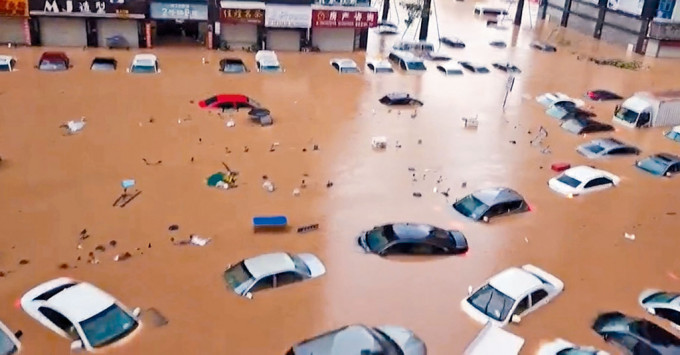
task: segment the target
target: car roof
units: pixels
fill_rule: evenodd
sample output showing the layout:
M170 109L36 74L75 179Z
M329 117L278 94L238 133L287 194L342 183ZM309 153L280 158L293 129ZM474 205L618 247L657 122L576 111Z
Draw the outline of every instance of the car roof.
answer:
M7 63L13 59L13 57L6 55L0 55L0 63Z
M664 164L668 165L680 162L680 157L676 155L668 153L659 153L651 156L648 158L660 158L662 159Z
M472 195L486 205L491 206L503 202L521 200L525 199L517 192L509 188L505 187L496 187L494 188L481 189L472 193Z
M225 102L246 102L249 100L248 96L240 94L220 94L213 96L218 100L216 101Z
M138 54L134 56L133 61L146 60L156 61L157 59L157 57L155 55L151 54Z
M606 149L612 149L620 147L627 147L631 146L617 139L613 138L609 137L611 138L605 138L592 140L591 142L587 143L587 145L598 145Z
M357 66L356 62L351 59L345 58L334 58L333 60L332 58L332 62L336 63L341 67L349 67L356 68Z
M437 66L444 68L444 69L448 71L449 70L461 70L463 69L461 65L460 64L453 61L447 61Z
M254 278L259 279L259 278L283 272L295 270L295 265L290 255L284 252L279 252L273 253L264 254L244 260L244 264L250 273Z
M281 65L276 57L263 57L265 58L260 58L259 62L261 66L276 66Z
M563 173L571 177L581 181L586 182L599 177L606 177L607 174L602 170L597 169L589 166L577 166L566 170Z
M448 234L443 234L447 238L442 238L442 234L435 234L431 233L434 230L438 228L427 224L408 223L396 223L392 224L388 224L380 227L387 227L391 226L395 237L400 240L420 240L433 238L437 239L448 239Z
M47 300L46 305L58 311L73 321L79 322L88 319L114 304L115 300L112 296L90 284L84 282L80 282L72 287L65 289Z
M366 63L368 64L372 64L374 67L379 68L392 68L392 67L391 63L387 60L383 59L373 59L375 60L370 60Z
M49 52L43 52L41 56L41 59L61 59L68 58L68 57L65 52L53 52L47 51Z
M381 347L372 334L369 328L363 325L356 324L347 326L324 333L302 342L293 346L296 354L345 354L354 353L366 349L377 349Z
M392 51L392 55L393 54L404 60L413 61L422 61L422 60L410 52L397 50Z
M517 267L512 267L503 271L489 279L489 284L497 290L514 299L517 299L532 289L543 284L541 280L529 272Z

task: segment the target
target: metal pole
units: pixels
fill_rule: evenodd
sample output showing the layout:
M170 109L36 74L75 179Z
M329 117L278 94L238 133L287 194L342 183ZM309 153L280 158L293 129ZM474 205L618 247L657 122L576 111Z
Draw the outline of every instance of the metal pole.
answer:
M388 20L389 11L390 5L390 0L383 0L382 15L381 20L384 22Z
M605 20L605 17L607 10L608 3L607 0L600 0L598 4L599 12L598 10L598 15L593 35L594 38L599 39L601 38L602 31Z
M545 20L547 14L548 0L541 0L540 5L539 12L540 16L539 14L541 20Z
M423 0L423 7L421 17L420 29L419 34L419 40L424 41L427 39L428 32L429 26L429 21L431 9L431 0Z
M641 22L641 27L638 36L637 42L635 48L635 53L642 54L644 54L644 51L645 41L647 37L648 28L650 23L650 19L646 18L643 18Z
M565 2L562 16L561 21L561 26L563 27L567 27L568 21L569 16L571 11L572 0L565 0Z
M514 20L514 25L517 26L521 26L523 11L525 1L523 0L518 0L517 7Z

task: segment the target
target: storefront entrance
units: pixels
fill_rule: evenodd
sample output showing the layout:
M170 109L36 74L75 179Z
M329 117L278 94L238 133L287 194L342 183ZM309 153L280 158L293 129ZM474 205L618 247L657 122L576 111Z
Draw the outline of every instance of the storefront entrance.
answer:
M15 44L30 44L30 35L28 29L28 5L27 0L0 0L0 44L10 43Z
M363 9L359 9L335 8L331 6L319 6L313 10L312 33L312 45L321 51L328 52L344 52L353 51L359 49L365 49L367 44L368 29L377 25L378 12L369 8Z
M277 51L300 51L302 42L307 40L307 32L311 25L312 11L310 5L297 5L267 4L265 12L265 24L266 28L265 43L265 49Z
M208 11L206 2L169 2L151 1L150 16L153 20L151 23L151 40L154 46L173 45L193 45L200 46L204 45L207 38L208 26Z

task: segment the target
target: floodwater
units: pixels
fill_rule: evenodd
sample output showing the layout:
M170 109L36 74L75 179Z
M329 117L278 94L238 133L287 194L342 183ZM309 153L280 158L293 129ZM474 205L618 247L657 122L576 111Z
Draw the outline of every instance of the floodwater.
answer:
M45 73L32 69L42 49L4 49L19 59L19 72L1 76L0 86L0 217L0 271L10 272L0 279L0 319L13 329L22 329L25 354L68 354L69 342L39 325L14 304L27 289L54 277L67 276L95 283L131 307L157 308L170 320L163 328L147 324L138 335L109 354L282 354L295 342L349 323L394 324L412 328L427 344L431 354L460 354L481 328L458 308L470 285L476 286L506 267L532 263L563 279L567 288L553 302L506 329L528 339L523 354L533 354L541 342L559 337L618 353L589 329L599 311L618 310L636 316L644 316L636 298L645 287L680 290L677 231L677 193L680 180L655 178L636 171L631 156L595 163L623 178L619 188L572 199L561 198L547 188L551 162L591 163L573 150L591 137L571 136L544 114L532 97L550 90L578 96L594 88L610 89L627 96L638 90L675 88L680 69L673 61L643 59L650 69L627 71L577 60L575 53L625 57L625 49L610 47L569 31L560 35L571 44L550 55L527 48L533 37L545 38L553 29L526 25L517 31L488 29L471 15L473 3L438 3L441 35L457 35L469 44L465 50L442 49L458 60L510 61L522 68L503 114L501 108L507 76L501 73L445 78L433 68L423 75L337 75L328 64L331 54L280 53L285 74L228 76L217 73L217 61L228 54L196 48L158 48L150 51L158 55L163 71L157 76L132 76L123 70L136 52L70 49L74 68L66 73ZM384 259L360 252L354 238L361 230L392 221L422 222L463 230L472 248L467 255L430 259ZM325 262L328 272L322 278L258 294L250 301L226 290L221 274L227 265L258 254L273 251L314 252ZM464 219L450 208L453 199L479 188L502 185L520 191L530 203L533 211L480 224ZM236 127L226 128L227 116L200 110L194 102L219 93L244 93L273 110L275 125L263 128L251 123L242 112L234 115ZM680 146L662 137L662 129L635 131L618 127L614 135L639 146L644 154L679 151ZM319 222L320 230L309 233L252 233L252 216L285 214L293 227ZM388 110L376 101L390 91L408 91L426 102L413 119L409 110ZM222 168L222 161L240 173L238 188L226 191L207 188L203 179ZM120 180L133 178L143 193L123 209L111 205L120 192ZM114 55L121 69L113 73L89 72L89 62L94 55ZM207 247L177 247L169 238L187 238L191 233L214 239ZM58 125L83 116L88 120L83 132L65 137ZM545 154L529 143L542 124L550 134L544 141L553 153ZM615 103L593 103L598 119L609 122ZM386 152L372 151L369 140L380 134L390 139ZM87 254L101 243L108 248L96 254L100 264L86 264ZM371 37L369 57L392 42ZM461 117L479 116L479 129L464 129ZM267 175L278 187L272 194L261 188L262 175ZM487 43L498 38L516 44L505 49L491 48ZM440 191L450 188L451 200L431 191L441 175ZM84 227L92 236L77 250L78 234ZM114 263L114 255L128 250L134 257ZM291 194L304 178L308 186L297 198ZM242 57L254 70L253 54L231 53ZM172 223L181 227L174 235L167 230ZM409 167L417 168L417 182L413 182ZM362 66L364 54L351 55ZM634 241L623 238L625 232L637 235ZM141 159L163 163L147 167ZM275 152L268 151L273 142L280 142ZM436 42L435 22L430 37Z

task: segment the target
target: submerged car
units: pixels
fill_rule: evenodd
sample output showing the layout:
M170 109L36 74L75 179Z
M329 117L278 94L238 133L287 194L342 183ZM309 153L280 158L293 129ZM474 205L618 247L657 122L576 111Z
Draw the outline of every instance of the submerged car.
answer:
M398 254L423 255L460 254L468 252L468 244L466 238L460 231L454 230L446 230L434 226L423 224L401 223L380 225L367 232L362 233L358 238L358 244L367 252L374 253L382 256Z
M294 254L280 252L264 254L244 260L234 265L229 265L225 271L223 276L229 288L238 295L248 298L252 298L253 293L267 289L280 287L324 275L326 271L325 267L318 257L310 253Z
M384 34L389 35L398 34L398 27L396 24L389 22L383 21L381 21L377 23L376 29L379 34Z
M15 70L16 68L16 59L10 56L2 55L0 55L0 72L10 72Z
M628 354L633 355L675 355L680 354L680 340L674 335L650 321L644 319L631 317L619 312L609 312L598 315L591 328L600 335L606 342L613 343Z
M37 68L42 71L63 71L67 70L72 67L69 57L63 52L44 52L41 56L38 63Z
M602 139L596 139L584 144L577 146L577 152L586 157L592 159L615 156L632 155L640 155L640 150L636 147L632 146L614 138L606 138Z
M587 96L590 100L597 101L621 100L624 98L610 91L604 90L593 90L591 91L586 92L586 98Z
M581 107L585 104L583 101L578 99L572 98L567 95L562 93L557 92L555 93L545 93L536 97L536 101L540 104L546 108L550 108L551 106L556 105L559 107L565 108L570 106Z
M474 9L474 14L477 15L500 16L507 15L508 13L504 6L498 3L495 4L491 3L484 3L480 2L475 4Z
M491 46L497 48L505 48L507 47L507 43L503 41L493 41L488 44Z
M454 209L463 215L474 220L488 222L491 218L506 215L530 211L530 207L521 195L517 192L511 189L504 187L497 187L478 190L458 200L452 205Z
M392 61L407 73L411 73L416 74L425 72L427 69L422 59L421 59L410 52L402 51L393 51L389 53L388 59Z
M480 64L470 62L466 61L459 61L458 63L464 68L474 73L488 73L490 72L488 68L487 67Z
M554 46L547 43L538 41L535 41L530 44L530 47L536 49L540 51L549 52L556 52L557 48Z
M245 64L241 59L235 58L225 58L219 61L219 70L224 73L231 74L236 74L249 72Z
M462 310L476 321L482 324L489 322L502 328L510 322L519 323L522 317L534 311L549 302L562 292L564 288L564 283L553 275L533 265L528 264L521 267L511 267L490 278L484 285L477 289L461 302Z
M594 120L588 117L580 116L570 118L566 119L561 123L560 127L569 132L575 134L585 134L601 132L607 132L614 131L614 126Z
M110 37L106 38L106 47L109 49L124 49L129 50L131 46L130 46L129 42L124 36L120 35L115 35Z
M330 60L330 65L340 73L361 73L355 61L345 58L334 58Z
M20 330L14 333L10 331L8 327L0 321L0 355L12 355L18 353L21 349L21 344L19 340L24 333Z
M536 355L610 355L609 353L595 348L590 346L579 346L568 341L560 338L558 338L551 342L543 345L541 347Z
M465 43L461 40L455 37L441 37L440 40L441 43L452 48L464 48L466 47Z
M440 52L426 52L421 56L424 58L431 61L447 61L451 60L451 57L447 55Z
M255 57L257 69L258 72L283 72L283 69L280 64L277 56L274 51L265 50L261 50L256 53Z
M198 102L198 106L202 108L217 109L225 110L230 109L239 109L246 108L250 109L263 107L259 103L245 95L237 94L220 94Z
M511 73L517 73L517 74L521 73L521 70L516 66L510 63L504 63L506 64L500 63L494 63L491 65L495 68L504 72Z
M324 333L310 339L300 342L289 349L286 355L321 355L325 354L352 355L374 354L387 355L427 355L426 344L410 330L402 327L388 325L373 327L358 324L347 326Z
M680 126L674 126L671 130L664 132L664 136L667 138L677 142L680 142Z
M667 292L659 290L647 289L640 294L639 299L639 303L648 313L668 320L673 328L680 330L680 293L674 292Z
M151 54L137 54L133 59L130 67L127 71L131 73L146 74L160 73L161 71L158 60L156 56Z
M463 75L463 68L460 64L450 61L449 62L443 63L437 66L437 70L448 76L451 75L455 76L459 75Z
M559 120L565 120L573 118L585 118L596 117L595 113L579 108L576 103L569 101L560 101L553 104L544 112L548 115ZM579 122L572 122L575 123L581 123Z
M368 69L374 73L378 74L383 73L393 73L394 69L392 68L392 64L387 60L368 60L367 65Z
M571 198L577 196L614 187L620 183L620 178L614 174L588 166L577 166L566 170L561 174L549 180L548 185L554 191Z
M138 307L131 311L110 295L90 284L63 277L40 284L23 295L20 300L21 306L26 313L44 326L58 334L72 341L71 351L94 351L128 339L140 327L141 323L138 318L141 312Z
M97 57L93 59L90 70L95 71L115 71L117 68L117 61L113 58L107 58Z
M680 158L679 156L667 153L658 153L660 154L655 154L636 162L636 167L647 172L657 176L671 176L680 172Z
M407 93L391 93L382 97L379 102L385 105L392 106L408 105L413 106L423 106L423 102L411 96Z

